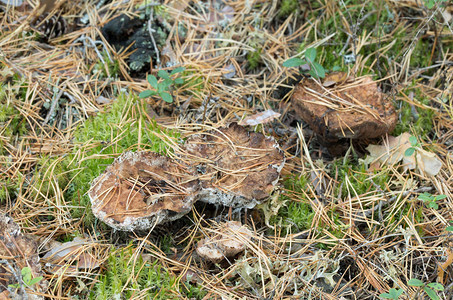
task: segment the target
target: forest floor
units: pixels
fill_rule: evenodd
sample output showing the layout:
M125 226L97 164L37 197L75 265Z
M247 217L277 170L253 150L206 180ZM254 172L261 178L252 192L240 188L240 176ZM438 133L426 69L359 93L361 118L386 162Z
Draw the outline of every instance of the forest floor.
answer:
M0 254L0 299L300 299L453 299L453 6L449 1L435 0L336 1L330 0L252 0L170 1L106 0L43 1L44 5L11 0L0 1ZM151 192L138 177L123 178L114 172L117 182L102 193L109 193L123 183L130 186L143 185L141 192L164 197L139 203L146 208L164 201L163 217L153 217L153 226L125 226L124 218L92 211L93 194L108 171L125 161L130 164L125 170L140 175L144 168L126 159L128 151L152 151L151 157L164 160L161 175L147 171L159 179ZM217 189L210 201L190 202L189 208L168 206L169 185L191 201L199 198L184 181L169 171L196 172L197 192L209 190L210 184ZM215 141L202 149L224 149L190 165L184 164L195 159L189 144L198 138ZM263 163L258 153L270 150L277 161ZM251 182L252 177L267 169L271 174ZM235 165L220 165L227 158L241 160ZM256 156L248 166L244 148ZM200 249L203 243L211 247L205 256ZM366 115L371 123L354 124ZM218 145L227 139L232 151ZM352 110L359 118L342 117ZM100 210L109 208L107 201L96 208ZM224 251L227 247L239 249L232 254ZM246 144L236 144L244 133ZM373 106L369 94L378 98ZM375 110L383 102L384 112ZM220 259L211 257L220 250Z

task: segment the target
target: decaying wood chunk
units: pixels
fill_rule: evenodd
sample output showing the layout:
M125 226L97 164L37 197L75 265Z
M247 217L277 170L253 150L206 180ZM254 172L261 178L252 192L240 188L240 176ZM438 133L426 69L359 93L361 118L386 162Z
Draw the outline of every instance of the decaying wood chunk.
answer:
M195 192L198 187L198 182L183 166L168 158L152 152L141 151L139 152L126 152L119 157L107 168L105 172L95 179L89 192L94 215L115 229L129 231L150 229L156 224L174 220L189 212L195 199Z
M277 143L271 138L265 137L262 133L250 132L233 122L230 126L202 134L197 134L189 137L185 144L185 153L181 154L197 171L203 187L198 195L198 199L205 202L239 208L252 208L266 199L272 192L279 178L280 172L284 164L284 155L279 149Z
M393 130L397 121L397 115L392 104L379 89L375 81L367 76L359 78L355 80L347 76L339 76L346 73L334 73L327 76L321 84L312 79L306 79L297 85L292 97L292 104L296 111L303 120L307 122L314 131L328 141L334 142L343 138L363 139L379 137Z
M220 225L218 230L211 236L205 239L200 240L196 249L197 254L203 259L208 260L216 264L226 258L231 258L244 251L247 245L250 241L253 235L251 231L247 227L236 221L229 221Z

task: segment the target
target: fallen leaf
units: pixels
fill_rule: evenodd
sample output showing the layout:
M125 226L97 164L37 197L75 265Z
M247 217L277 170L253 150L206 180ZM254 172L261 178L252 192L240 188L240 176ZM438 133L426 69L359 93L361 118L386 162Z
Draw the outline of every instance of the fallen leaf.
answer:
M410 148L411 144L409 138L412 136L408 133L404 133L397 137L389 136L387 140L384 140L383 145L369 145L366 149L370 152L370 156L365 160L369 163L374 163L378 160L381 164L392 165L402 161L404 170L411 169L409 170L417 169L420 174L423 175L435 176L440 171L442 164L435 154L419 148L411 155L405 155L406 150Z
M72 241L64 243L55 242L53 243L54 247L50 251L46 253L42 259L46 261L51 264L59 265L63 264L67 262L76 262L79 269L92 269L96 268L100 266L100 262L96 259L94 255L86 251L93 245L93 242L81 237L75 237Z
M244 119L239 122L238 124L243 126L246 125L254 126L256 125L268 123L277 118L282 114L273 111L273 110L269 109L268 110L255 114Z

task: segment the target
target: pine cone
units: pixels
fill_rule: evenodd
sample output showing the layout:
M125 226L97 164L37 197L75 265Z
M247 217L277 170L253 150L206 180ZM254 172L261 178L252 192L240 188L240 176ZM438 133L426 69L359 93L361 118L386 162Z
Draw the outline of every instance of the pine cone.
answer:
M48 40L62 35L66 33L68 29L67 21L61 16L54 15L49 18L47 13L39 17L38 18L35 23L35 26L37 26L37 30Z

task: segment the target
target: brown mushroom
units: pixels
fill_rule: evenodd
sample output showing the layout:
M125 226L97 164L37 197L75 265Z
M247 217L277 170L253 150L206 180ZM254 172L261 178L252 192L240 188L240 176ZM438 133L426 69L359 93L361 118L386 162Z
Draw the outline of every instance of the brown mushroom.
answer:
M139 152L126 152L116 159L99 177L95 179L89 192L93 212L95 216L115 229L128 231L149 229L157 224L174 220L189 212L195 200L195 193L198 187L198 183L185 167L166 157L152 152L141 151Z
M267 198L272 192L279 178L280 172L284 164L284 155L279 149L277 144L272 138L266 137L262 133L250 132L233 122L230 126L202 134L197 134L189 137L185 144L185 152L181 154L197 171L203 187L198 195L198 199L205 202L240 208L252 208Z
M377 83L367 76L356 79L349 77L344 73L333 73L325 77L323 84L313 79L306 79L297 85L292 97L292 104L296 112L313 130L327 141L334 142L342 138L363 139L379 137L393 130L397 121L397 115L390 100L379 90Z
M231 258L242 252L246 249L247 243L249 243L253 235L251 231L247 227L236 221L229 221L219 225L219 230L209 237L205 239L200 240L196 249L197 254L203 259L208 260L216 264L226 258Z

